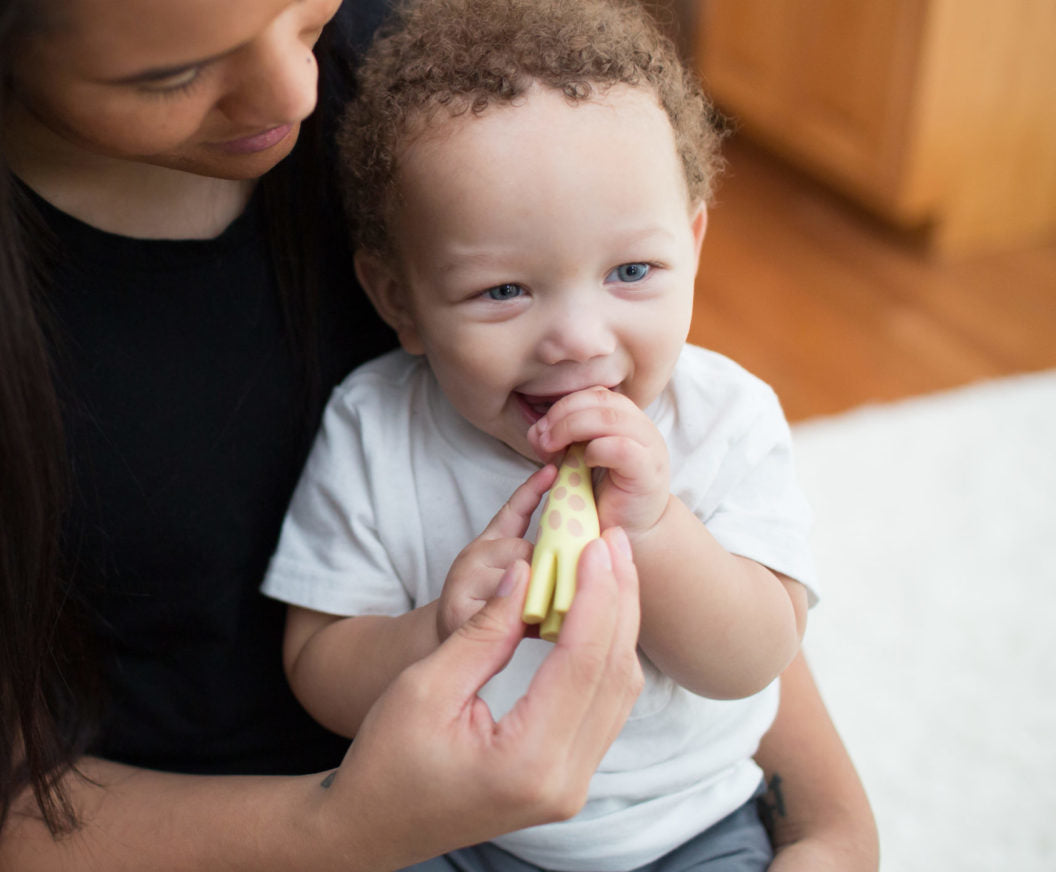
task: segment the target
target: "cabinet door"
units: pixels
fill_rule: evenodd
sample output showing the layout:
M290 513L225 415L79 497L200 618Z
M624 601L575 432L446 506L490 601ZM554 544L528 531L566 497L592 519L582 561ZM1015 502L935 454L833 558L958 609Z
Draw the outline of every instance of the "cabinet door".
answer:
M744 127L816 172L887 211L894 210L908 143L914 96L911 85L918 63L927 0L706 0L699 21L697 56L706 87L714 99Z

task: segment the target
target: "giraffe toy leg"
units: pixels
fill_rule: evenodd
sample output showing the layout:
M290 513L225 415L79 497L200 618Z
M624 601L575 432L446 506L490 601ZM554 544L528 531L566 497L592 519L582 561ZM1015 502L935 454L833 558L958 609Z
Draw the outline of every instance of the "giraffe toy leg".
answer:
M575 443L567 450L541 516L539 537L533 553L531 577L522 619L529 624L542 624L539 636L552 641L556 639L564 616L570 607L575 591L576 572L580 554L588 542L601 535L589 468L584 461L584 445Z

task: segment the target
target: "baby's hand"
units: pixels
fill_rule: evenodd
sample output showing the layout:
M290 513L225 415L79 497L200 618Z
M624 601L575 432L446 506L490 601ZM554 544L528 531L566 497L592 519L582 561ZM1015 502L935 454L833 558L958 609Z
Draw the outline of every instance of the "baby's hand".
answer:
M524 539L531 517L543 496L550 488L556 476L556 467L548 464L535 473L517 489L480 535L465 547L452 564L439 599L437 614L437 631L441 642L475 613L493 596L505 572L518 560L529 561L532 553L532 544Z
M623 527L632 539L652 528L661 519L668 503L670 487L669 457L664 439L648 416L626 396L597 386L576 392L557 401L528 432L529 441L540 457L548 460L574 442L587 442L586 461L591 468L603 468L605 473L596 484L595 492L601 530L616 526Z

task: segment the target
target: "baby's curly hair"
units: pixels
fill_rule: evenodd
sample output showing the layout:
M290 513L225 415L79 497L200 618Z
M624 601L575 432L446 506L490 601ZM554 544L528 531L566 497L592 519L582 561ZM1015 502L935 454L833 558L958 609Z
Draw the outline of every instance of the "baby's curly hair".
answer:
M718 152L722 125L695 77L683 66L674 47L636 0L411 0L402 4L380 31L359 68L357 96L347 108L338 135L346 203L354 246L377 253L391 252L388 224L400 151L412 135L441 110L452 116L468 113L481 114L492 104L509 104L537 83L563 92L570 102L583 101L617 83L650 89L671 121L691 201L709 201L722 162Z

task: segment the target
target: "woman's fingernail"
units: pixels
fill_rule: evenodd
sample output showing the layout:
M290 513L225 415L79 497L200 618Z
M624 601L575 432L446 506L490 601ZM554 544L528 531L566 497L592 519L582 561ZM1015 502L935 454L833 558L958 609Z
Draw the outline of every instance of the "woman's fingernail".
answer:
M609 544L603 540L595 540L587 544L594 556L592 559L599 561L599 568L606 572L612 571L613 567L612 561L612 557Z
M622 527L616 527L611 529L611 534L613 538L613 543L624 557L632 559L632 551L628 536Z

